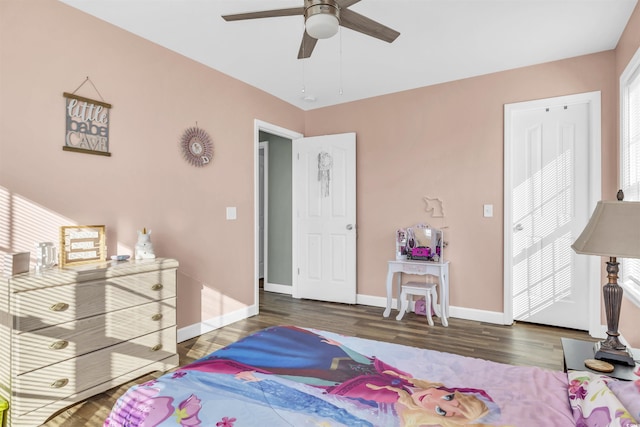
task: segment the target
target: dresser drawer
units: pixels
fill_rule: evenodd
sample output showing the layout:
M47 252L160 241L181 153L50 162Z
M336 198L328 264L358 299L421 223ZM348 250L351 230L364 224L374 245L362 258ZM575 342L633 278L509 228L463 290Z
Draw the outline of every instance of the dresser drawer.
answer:
M429 266L428 264L425 264L417 262L415 263L404 263L402 267L402 272L410 274L426 274Z
M176 327L174 326L142 337L72 359L68 360L17 376L13 388L16 394L12 403L14 414L21 415L55 401L91 388L144 366L171 356L176 353Z
M15 316L15 329L20 332L34 330L108 312L167 298L176 297L176 269L167 269L87 282L51 287L16 293L14 310Z
M14 359L14 369L16 373L20 374L74 357L163 329L176 325L176 297L154 302L101 315L70 322L29 332L20 333L15 336Z

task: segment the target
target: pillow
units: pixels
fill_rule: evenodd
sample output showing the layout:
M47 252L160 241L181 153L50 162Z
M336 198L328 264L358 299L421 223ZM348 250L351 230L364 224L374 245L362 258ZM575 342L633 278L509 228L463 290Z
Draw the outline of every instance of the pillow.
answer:
M638 409L631 407L630 402L639 401L635 405L640 404L640 390L635 382L620 381L607 376L584 371L569 371L568 377L569 384L568 388L569 400L577 427L632 427L637 425L636 419L640 419ZM623 394L625 399L619 399Z

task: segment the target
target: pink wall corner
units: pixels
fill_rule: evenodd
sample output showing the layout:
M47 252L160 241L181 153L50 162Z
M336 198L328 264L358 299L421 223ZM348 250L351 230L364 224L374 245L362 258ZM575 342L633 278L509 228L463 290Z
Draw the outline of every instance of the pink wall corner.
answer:
M156 255L179 259L178 326L183 327L254 304L255 281L253 257L245 255L253 243L254 191L253 180L255 118L299 131L304 127L304 112L268 94L54 0L29 1L3 0L0 4L0 39L2 43L0 66L0 182L3 222L0 238L3 251L29 250L36 241L50 240L61 223L106 224L108 254L132 253L138 229L151 229ZM65 103L62 92L73 92L88 75L100 94L87 82L76 94L112 104L109 141L111 158L63 151ZM214 157L210 166L195 168L183 160L178 141L184 130L197 124L213 139ZM36 221L28 221L10 212L12 202L18 200L38 214ZM225 220L225 206L237 206L238 220ZM30 223L48 224L33 236Z
M640 2L635 8L620 39L616 48L616 75L619 77L640 46Z
M451 305L495 312L503 311L503 104L592 91L602 91L603 188L611 188L615 173L609 152L615 148L615 129L614 52L610 51L597 54L487 75L307 112L305 134L310 135L355 131L357 135L358 229L358 294L385 296L386 261L394 256L393 240L395 229L423 221L435 227L446 227L447 257L451 262ZM430 218L425 209L424 196L440 198L444 203L445 218ZM482 205L494 204L494 218L483 218Z

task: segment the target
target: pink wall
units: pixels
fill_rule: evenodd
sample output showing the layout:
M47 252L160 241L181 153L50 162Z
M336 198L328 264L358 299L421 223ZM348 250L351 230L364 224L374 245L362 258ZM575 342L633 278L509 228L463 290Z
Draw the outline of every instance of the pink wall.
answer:
M132 252L138 229L151 228L156 255L179 259L178 323L181 328L254 303L253 252L253 131L255 118L301 132L304 124L304 112L261 91L53 0L26 1L4 0L0 2L0 38L2 45L0 68L0 192L2 224L0 231L0 251L30 250L35 242L56 239L59 224L106 224L109 254ZM62 93L74 91L88 75L106 102L112 104L110 132L111 158L63 151L65 102ZM213 163L203 168L192 167L183 159L177 143L184 130L197 124L212 136L215 151ZM88 82L78 91L78 95L101 99ZM226 206L237 206L238 220L229 222L225 219Z
M393 229L423 220L437 227L447 226L448 257L452 262L452 305L498 312L503 310L502 245L503 104L597 90L602 92L602 139L603 195L617 189L617 85L621 55L611 51L404 92L305 113L254 88L52 0L33 2L3 0L0 4L0 192L2 223L0 230L0 251L29 250L35 241L56 239L58 226L72 222L107 225L109 254L133 249L136 228L151 228L157 254L180 260L178 321L181 328L253 304L253 259L243 254L253 243L253 119L258 119L310 135L355 131L358 136L358 294L383 297L386 260L393 256ZM111 103L111 158L62 151L64 129L64 91L71 92L89 75L106 101ZM197 123L213 137L215 153L213 164L201 169L186 164L178 149L178 139L184 129ZM445 220L431 220L424 211L423 196L440 197L445 205ZM638 309L624 305L622 326L638 322ZM225 206L238 207L238 221L225 221ZM482 204L494 204L494 218L482 218ZM632 52L639 45L626 31L624 39ZM88 83L77 94L98 98ZM640 347L640 336L631 343Z

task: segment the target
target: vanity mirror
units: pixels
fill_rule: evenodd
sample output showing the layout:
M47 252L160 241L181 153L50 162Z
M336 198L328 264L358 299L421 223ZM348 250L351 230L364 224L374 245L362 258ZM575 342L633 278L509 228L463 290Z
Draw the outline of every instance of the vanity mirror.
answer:
M442 230L430 227L425 224L417 224L406 229L406 253L408 259L426 261L430 261L439 262L443 260L443 234Z

